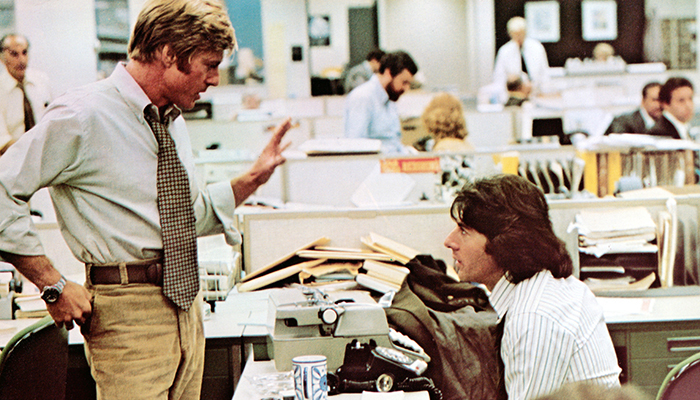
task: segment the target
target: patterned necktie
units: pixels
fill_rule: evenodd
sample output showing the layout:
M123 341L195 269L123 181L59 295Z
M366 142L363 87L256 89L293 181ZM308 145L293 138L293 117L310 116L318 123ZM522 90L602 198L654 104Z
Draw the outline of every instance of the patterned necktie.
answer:
M197 259L197 246L194 211L191 203L189 182L186 171L177 154L174 142L169 134L165 125L158 120L157 109L152 105L145 109L144 115L154 133L159 145L158 155L157 178L158 207L161 223L164 259L163 293L179 307L185 311L189 310L199 290L199 277Z
M25 132L31 129L35 124L34 115L33 111L32 106L26 94L24 86L21 82L18 86L23 94L24 123L25 127Z

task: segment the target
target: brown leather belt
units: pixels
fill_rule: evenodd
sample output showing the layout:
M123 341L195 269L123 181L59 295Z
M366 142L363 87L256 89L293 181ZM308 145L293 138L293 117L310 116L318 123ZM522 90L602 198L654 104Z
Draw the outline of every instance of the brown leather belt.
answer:
M86 276L92 285L123 285L137 283L158 285L156 286L162 286L163 278L163 263L162 258L153 259L131 262L100 264L86 263Z

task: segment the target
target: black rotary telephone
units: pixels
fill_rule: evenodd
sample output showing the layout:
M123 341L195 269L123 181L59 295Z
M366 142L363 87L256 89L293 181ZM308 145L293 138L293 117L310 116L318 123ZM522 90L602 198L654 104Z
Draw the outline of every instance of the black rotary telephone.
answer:
M427 368L428 356L413 349L405 349L398 346L391 348L378 346L373 339L366 343L360 343L356 338L346 345L345 355L343 365L337 369L335 373L328 373L329 394L350 393L358 393L364 391L371 391L386 392L399 390L408 391L428 390L431 400L442 400L442 394L429 378L420 376Z

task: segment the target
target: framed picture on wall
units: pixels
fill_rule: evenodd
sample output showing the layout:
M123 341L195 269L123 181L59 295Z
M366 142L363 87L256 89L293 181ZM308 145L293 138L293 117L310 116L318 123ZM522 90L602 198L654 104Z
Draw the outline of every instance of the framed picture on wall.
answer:
M547 42L558 42L560 39L560 10L558 1L527 1L524 7L525 18L527 22L527 36L544 43Z
M581 4L582 8L582 36L585 41L613 40L617 39L617 3L613 0L583 0Z
M309 16L309 24L308 29L310 46L330 46L330 17L326 15L321 15L319 16Z

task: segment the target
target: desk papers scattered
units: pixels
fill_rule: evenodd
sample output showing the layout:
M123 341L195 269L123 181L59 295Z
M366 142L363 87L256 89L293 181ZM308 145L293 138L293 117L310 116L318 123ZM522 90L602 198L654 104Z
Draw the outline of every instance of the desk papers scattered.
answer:
M358 138L331 138L329 139L310 139L299 145L298 149L308 155L332 155L355 154L375 154L380 152L381 148L381 140L376 139Z
M349 281L382 293L399 290L410 271L404 265L420 252L370 231L368 236L360 239L369 249L338 248L329 246L330 239L322 237L300 248L265 267L246 276L237 286L238 292L247 292L272 287L279 287L290 284L300 284L308 286L332 285Z
M416 184L415 180L405 173L382 173L379 164L373 170L358 187L351 197L351 202L356 206L361 208L365 207L369 208L395 206L399 206L404 204L408 196Z
M655 301L653 298L631 298L609 297L596 297L596 299L604 311L604 317L607 322L614 318L627 316L631 315L648 314L652 312Z
M635 281L631 276L625 276L618 278L609 279L587 278L584 282L594 293L599 294L604 292L627 291L634 290L639 291L648 289L656 279L656 274L653 272L643 278Z

